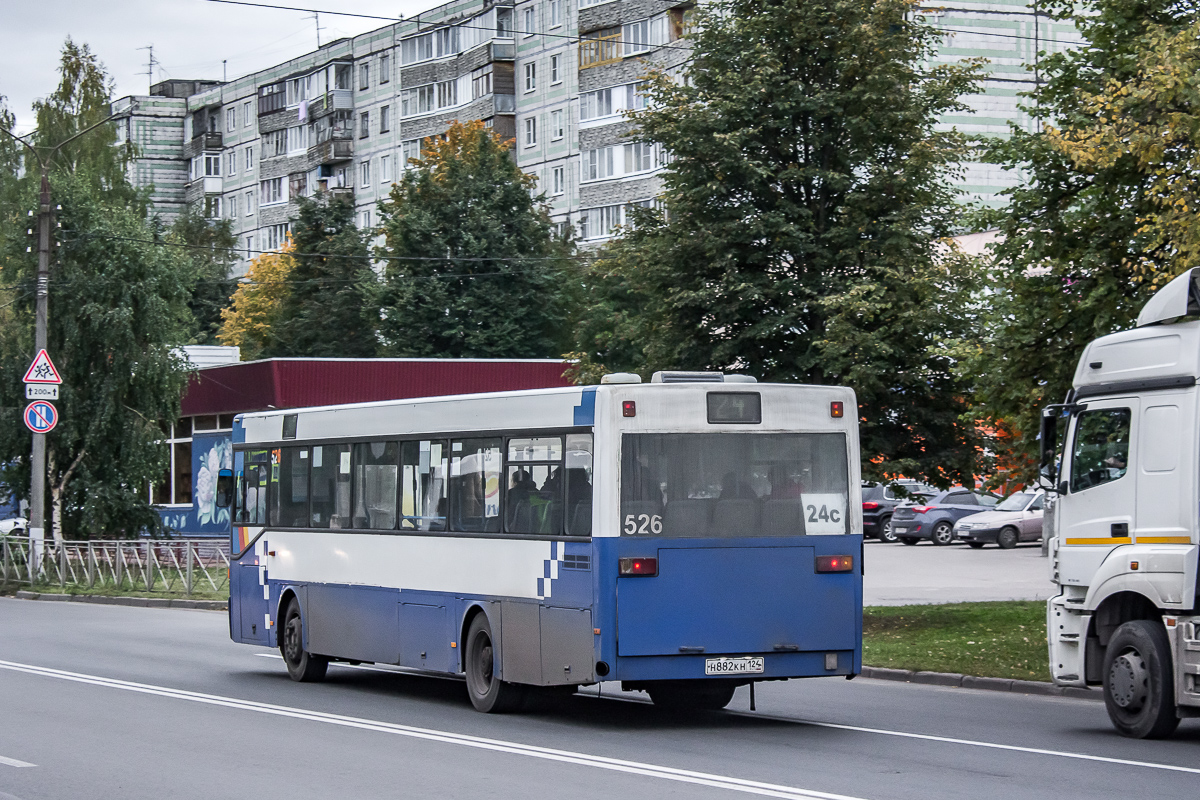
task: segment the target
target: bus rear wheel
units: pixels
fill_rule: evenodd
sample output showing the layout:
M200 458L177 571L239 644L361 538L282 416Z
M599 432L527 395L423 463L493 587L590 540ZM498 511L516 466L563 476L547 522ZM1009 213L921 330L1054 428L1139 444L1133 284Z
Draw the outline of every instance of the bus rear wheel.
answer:
M1111 721L1120 734L1133 738L1164 738L1174 731L1179 721L1175 711L1174 684L1171 670L1170 647L1165 630L1160 623L1148 620L1134 620L1122 624L1114 633L1105 652L1104 667L1104 700Z
M731 701L736 690L736 683L721 681L685 681L681 682L664 682L649 686L647 690L655 706L672 711L712 711L724 709Z
M318 682L324 680L329 663L327 658L311 654L303 649L303 625L298 602L293 598L288 604L284 616L284 623L280 632L280 651L292 680L299 682Z
M489 622L485 614L479 612L472 621L469 627L464 648L466 681L469 697L476 710L486 713L503 713L512 711L520 707L525 698L525 690L522 686L502 681L495 673L495 650Z

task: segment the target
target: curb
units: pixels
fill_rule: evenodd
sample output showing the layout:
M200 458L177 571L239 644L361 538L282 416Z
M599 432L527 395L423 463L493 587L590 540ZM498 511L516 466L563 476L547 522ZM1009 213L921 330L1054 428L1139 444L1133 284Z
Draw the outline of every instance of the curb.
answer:
M961 674L918 671L864 666L859 675L865 678L906 682L918 684L1018 693L1029 695L1052 696L1097 701L1103 701L1103 693L1092 689L1076 687L1062 687L1046 682L971 676Z
M228 602L217 600L197 600L162 598L119 597L111 596L40 593L21 590L14 595L17 599L32 600L73 602L151 608L168 608L223 611L228 610Z

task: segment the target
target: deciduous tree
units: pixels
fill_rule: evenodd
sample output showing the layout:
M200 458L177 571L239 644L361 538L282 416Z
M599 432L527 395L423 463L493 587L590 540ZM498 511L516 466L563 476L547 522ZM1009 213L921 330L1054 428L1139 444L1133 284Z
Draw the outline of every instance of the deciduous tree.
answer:
M247 274L237 285L229 306L221 311L222 325L217 337L222 344L240 347L242 360L257 359L269 345L285 299L288 293L295 262L293 257L294 247L290 237L279 251L262 253L251 261Z

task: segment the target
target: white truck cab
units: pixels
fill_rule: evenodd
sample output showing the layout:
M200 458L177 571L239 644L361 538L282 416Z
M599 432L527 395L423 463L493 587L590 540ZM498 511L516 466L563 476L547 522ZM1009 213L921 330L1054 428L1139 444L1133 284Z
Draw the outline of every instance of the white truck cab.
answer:
M1200 321L1181 321L1200 312L1200 269L1190 270L1167 285L1145 305L1134 329L1099 338L1086 346L1065 403L1046 407L1042 421L1042 473L1044 485L1056 496L1047 524L1052 578L1060 592L1048 602L1047 627L1051 673L1055 684L1069 686L1102 685L1108 714L1117 730L1130 737L1164 737L1173 732L1181 717L1200 716L1200 603L1197 599L1197 556L1200 528L1200 409L1197 380L1200 375ZM1059 461L1055 442L1061 419L1066 425Z

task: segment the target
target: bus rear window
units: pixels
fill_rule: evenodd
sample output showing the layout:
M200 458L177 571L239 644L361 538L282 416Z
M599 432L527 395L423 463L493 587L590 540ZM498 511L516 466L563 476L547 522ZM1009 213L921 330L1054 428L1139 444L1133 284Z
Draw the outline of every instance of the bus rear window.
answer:
M676 433L668 434L625 434L622 439L621 494L621 534L629 536L698 537L723 538L847 533L848 462L846 437L840 433L783 434L749 433Z

